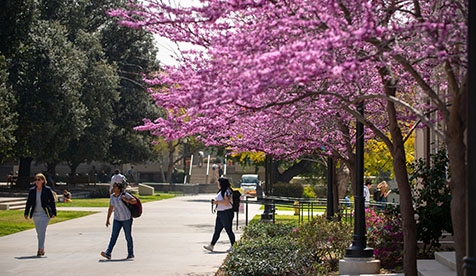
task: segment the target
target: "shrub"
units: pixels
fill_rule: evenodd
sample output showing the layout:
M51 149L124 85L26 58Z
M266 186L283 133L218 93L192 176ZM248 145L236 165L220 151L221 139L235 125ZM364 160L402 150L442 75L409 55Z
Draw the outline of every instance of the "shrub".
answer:
M348 231L353 228L348 222L340 221L328 221L325 216L316 216L313 220L300 226L294 231L294 235L299 243L303 245L314 258L315 263L314 267L319 273L327 275L330 272L338 270L339 259L344 258L345 249L348 248L352 240L352 231Z
M303 197L306 198L316 198L316 195L312 186L308 185L307 184L304 188Z
M327 196L327 185L315 185L313 189L315 193L316 197L321 198L326 198Z
M242 235L244 239L248 239L252 240L257 238L274 237L283 237L288 236L294 230L295 226L291 224L279 224L265 223L257 221L251 221L249 225L245 229L243 235Z
M233 252L225 259L225 275L230 276L239 276L246 275L250 276L257 275L274 275L278 276L301 275L309 275L306 272L313 263L312 256L307 251L302 249L301 245L294 240L287 237L271 237L267 237L247 240L238 242Z
M303 196L304 189L302 185L298 183L291 184L289 183L277 183L273 185L273 195L276 196L300 198Z
M374 249L375 258L380 260L382 267L397 267L403 265L403 234L401 228L402 221L400 215L395 215L388 213L377 212L372 208L367 208L365 214L366 212L367 242L368 246Z
M325 216L316 216L312 220L297 227L291 224L275 224L252 221L245 229L240 241L235 244L234 251L227 256L222 269L227 276L249 275L269 275L286 276L309 275L328 275L338 271L339 260L343 258L346 250L351 244L353 232L351 224L347 221L327 220ZM402 265L403 247L403 237L401 229L401 221L398 215L378 213L373 209L366 209L366 215L368 246L373 247L376 258L381 260L382 268L394 268Z
M414 172L410 179L413 185L414 200L415 210L418 215L417 224L417 238L423 242L423 247L420 253L424 257L432 256L434 252L442 246L439 241L444 231L452 233L451 213L451 191L447 183L448 173L448 159L445 150L440 150L435 154L430 155L431 165L422 159L415 161L412 165Z
M93 190L91 191L89 196L92 198L109 198L110 196L109 190L109 186L98 186Z

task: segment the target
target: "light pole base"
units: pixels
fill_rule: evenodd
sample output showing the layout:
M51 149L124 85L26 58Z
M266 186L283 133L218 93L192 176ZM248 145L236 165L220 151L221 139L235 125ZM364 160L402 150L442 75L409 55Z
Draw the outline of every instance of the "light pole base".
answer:
M373 257L369 258L354 258L344 257L344 259L339 260L339 275L345 275L368 274L380 274L380 260L377 260Z

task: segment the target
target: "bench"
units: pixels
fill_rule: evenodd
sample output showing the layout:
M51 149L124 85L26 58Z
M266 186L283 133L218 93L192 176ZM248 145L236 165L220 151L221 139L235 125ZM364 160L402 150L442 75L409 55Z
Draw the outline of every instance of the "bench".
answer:
M8 186L12 187L18 183L19 179L19 178L22 179L17 175L8 175L7 178L7 186ZM35 178L34 176L30 176L28 177L27 178L29 183L33 183L35 182Z

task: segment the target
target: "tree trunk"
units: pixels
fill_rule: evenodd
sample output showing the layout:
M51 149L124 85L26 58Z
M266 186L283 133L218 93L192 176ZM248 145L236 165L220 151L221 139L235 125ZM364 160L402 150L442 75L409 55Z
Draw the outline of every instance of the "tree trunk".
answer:
M46 162L47 168L46 176L48 184L51 188L55 189L56 187L55 174L56 176L56 167L58 163L57 161L54 161L50 162Z
M341 165L340 167L337 171L337 178L336 176L337 182L337 195L339 199L343 199L347 192L349 192L350 171L341 161Z
M33 159L30 157L21 157L20 160L19 164L19 168L17 184L17 188L22 189L27 189L31 186L30 185L31 163Z
M174 158L175 148L172 141L169 141L168 143L167 141L168 155L167 159L168 157L167 178L167 183L172 183L172 173L175 166L175 163Z
M412 197L406 168L405 153L403 145L403 139L395 139L392 133L393 145L394 143L393 162L395 175L398 185L400 200L400 212L402 216L402 228L404 239L404 249L403 258L404 274L408 276L417 276L417 268L416 264L417 254L417 246L416 225L414 217L414 211L412 203ZM398 138L402 138L401 133Z
M465 92L459 94L453 93L454 97L450 115L445 134L451 173L451 178L449 183L452 195L451 204L451 212L456 254L456 268L458 276L464 276L463 263L463 259L466 254L466 166L465 162L466 158L466 149L464 137L466 123L465 108ZM463 86L462 91L465 91L465 86Z
M68 165L70 169L70 177L72 177L76 175L76 171L78 167L80 164L76 162L68 162Z
M418 276L416 261L417 259L417 246L416 223L414 217L414 213L412 197L406 165L404 142L400 127L398 123L397 112L395 108L395 104L391 101L387 101L387 111L389 126L389 130L391 137L392 143L388 146L392 154L395 176L398 186L400 198L400 211L402 218L402 228L404 240L404 251L403 258L404 274L407 276ZM396 92L395 80L391 76L390 72L385 68L380 68L379 72L381 75L385 90L385 93L389 96L395 96Z
M312 171L312 166L315 165L315 162L307 160L303 160L301 161L292 165L292 166L282 173L279 173L278 166L278 165L275 161L274 169L277 176L276 182L289 183L292 179L292 178L300 174L307 173Z

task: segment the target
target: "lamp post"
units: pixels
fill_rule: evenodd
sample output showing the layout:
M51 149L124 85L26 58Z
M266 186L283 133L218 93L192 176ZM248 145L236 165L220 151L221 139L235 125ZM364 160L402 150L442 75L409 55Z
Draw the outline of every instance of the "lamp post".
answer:
M183 140L183 170L184 174L183 183L186 184L187 182L187 169L186 164L187 150L187 146L188 140L189 139L185 138Z
M363 124L357 119L356 128L356 164L355 168L356 172L356 189L354 199L355 212L354 221L354 231L352 245L346 249L345 255L343 260L339 260L339 271L340 275L353 274L378 274L380 269L380 261L373 258L373 249L366 246L367 240L366 236L365 213L365 209L363 193L364 175L364 160L363 156L364 146L364 133ZM360 115L364 116L364 105L361 101L357 106L357 110Z
M329 155L328 158L327 165L328 163L327 173L328 177L327 178L328 183L327 188L327 217L325 217L329 220L332 220L335 214L334 205L334 182L335 168L333 158Z
M354 199L355 210L353 242L351 246L346 249L345 257L356 258L371 258L373 255L373 249L366 246L367 240L366 236L365 213L365 200L363 195L364 177L364 131L363 124L357 120L356 127L356 191ZM360 102L357 106L357 111L362 115L364 115L364 103Z
M273 161L271 156L270 155L266 155L266 159L265 160L266 164L265 173L265 186L266 196L264 199L264 202L265 206L263 214L261 216L261 221L268 221L273 220L274 216L272 208L272 205L270 204L270 200L265 198L271 194L271 184L273 180Z

